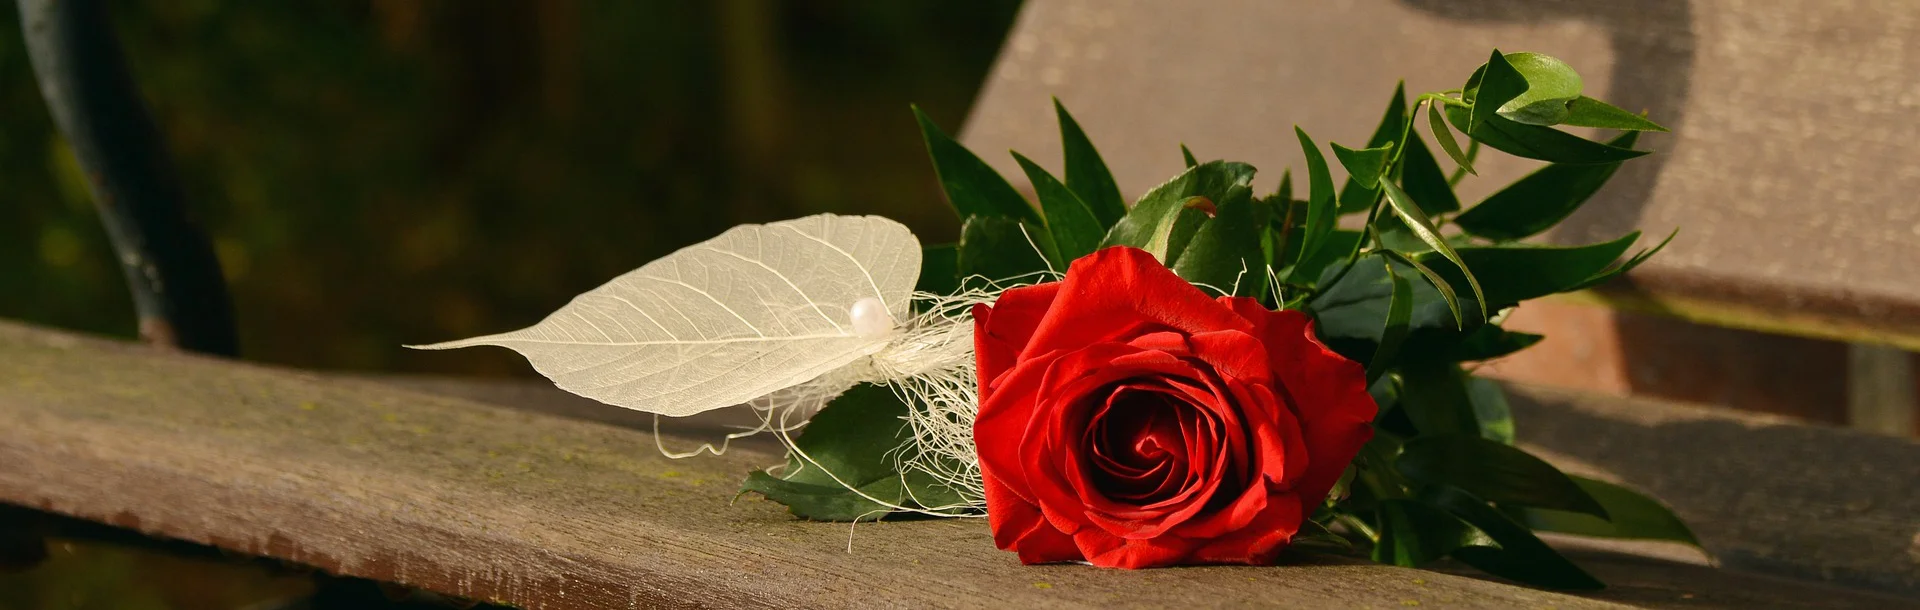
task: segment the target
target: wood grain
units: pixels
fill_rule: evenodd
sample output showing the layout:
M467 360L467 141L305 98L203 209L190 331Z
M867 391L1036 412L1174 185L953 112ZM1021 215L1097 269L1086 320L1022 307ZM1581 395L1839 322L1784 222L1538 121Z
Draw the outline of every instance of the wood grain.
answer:
M1587 599L1466 577L1294 553L1274 567L1216 567L1123 572L1068 565L1025 567L992 546L983 523L974 519L845 525L794 521L776 505L733 493L743 473L778 460L762 447L739 446L725 456L673 461L659 456L644 425L616 410L542 405L567 402L517 385L451 384L514 408L356 378L277 370L0 323L0 501L108 523L156 535L317 566L331 572L402 583L454 595L532 608L733 607L1207 607L1263 605L1306 607L1610 607L1613 600L1660 606L1888 606L1883 598L1616 554L1595 554L1594 569L1624 585Z

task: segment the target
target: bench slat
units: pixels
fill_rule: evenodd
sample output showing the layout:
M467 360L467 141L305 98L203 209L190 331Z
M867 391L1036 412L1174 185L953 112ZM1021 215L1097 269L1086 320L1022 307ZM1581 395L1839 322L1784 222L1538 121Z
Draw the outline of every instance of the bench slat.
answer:
M1094 607L1273 604L1302 607L1398 607L1403 604L1580 608L1609 606L1607 599L1674 604L1770 602L1883 606L1886 600L1731 574L1697 566L1603 556L1592 565L1620 585L1592 600L1457 576L1295 554L1274 568L1206 568L1121 573L1078 566L1021 567L1011 555L992 548L984 523L972 519L855 525L797 522L772 503L733 496L743 473L779 460L764 446L737 447L725 456L674 461L661 457L628 412L533 397L522 385L440 383L522 408L509 408L356 378L294 372L186 355L0 323L0 501L122 526L150 534L318 566L332 572L412 585L443 593L534 608L615 608L695 605L809 607L900 606ZM608 422L554 415L612 414Z

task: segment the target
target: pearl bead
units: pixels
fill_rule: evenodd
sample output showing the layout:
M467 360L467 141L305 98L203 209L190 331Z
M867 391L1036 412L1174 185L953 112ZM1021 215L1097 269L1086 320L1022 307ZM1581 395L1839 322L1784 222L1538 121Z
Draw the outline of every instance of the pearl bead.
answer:
M874 337L883 335L892 330L894 323L890 315L886 310L884 304L877 298L868 297L857 300L851 307L850 315L855 333L863 337Z

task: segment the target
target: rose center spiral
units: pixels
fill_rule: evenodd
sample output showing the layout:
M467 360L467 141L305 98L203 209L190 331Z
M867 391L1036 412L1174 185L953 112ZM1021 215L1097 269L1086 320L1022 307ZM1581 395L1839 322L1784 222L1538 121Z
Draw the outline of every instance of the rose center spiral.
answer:
M1100 491L1111 499L1144 505L1171 498L1198 481L1199 469L1208 465L1214 444L1211 433L1202 423L1204 413L1179 395L1162 388L1122 387L1111 393L1093 415L1087 438L1093 480Z

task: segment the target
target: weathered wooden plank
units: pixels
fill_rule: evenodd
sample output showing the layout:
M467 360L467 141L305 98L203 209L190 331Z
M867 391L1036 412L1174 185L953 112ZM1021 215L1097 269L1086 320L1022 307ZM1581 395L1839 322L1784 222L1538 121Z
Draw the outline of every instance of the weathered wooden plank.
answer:
M0 500L155 534L313 565L334 572L403 583L445 593L536 608L965 606L1050 607L1290 605L1308 607L1484 606L1581 608L1609 606L1608 597L1653 605L1886 605L1888 600L1664 562L1653 570L1598 566L1602 573L1694 571L1699 578L1677 583L1627 584L1591 600L1475 579L1298 554L1274 568L1203 568L1124 573L1077 566L1020 567L1010 555L993 549L981 521L957 520L848 525L796 522L771 503L733 496L741 474L777 460L764 448L740 447L726 456L674 461L659 456L638 421L596 422L549 413L500 385L464 386L524 406L514 409L357 379L295 372L178 354L0 323ZM575 416L623 412L572 407Z
M1920 592L1920 442L1836 428L1800 425L1783 418L1646 400L1621 400L1562 390L1510 385L1516 424L1523 441L1566 466L1597 471L1604 477L1622 479L1670 503L1725 566L1915 594Z
M1920 6L1904 0L1869 0L1845 3L1748 0L1486 0L1475 2L1420 0L1203 0L1176 3L1141 0L1035 0L1026 4L966 126L965 143L983 153L1013 148L1050 166L1060 153L1049 96L1059 96L1100 147L1123 190L1136 196L1181 168L1175 145L1185 142L1201 157L1246 160L1271 173L1302 164L1286 128L1298 123L1324 142L1364 143L1397 79L1405 77L1410 92L1457 88L1491 48L1546 52L1578 66L1592 95L1642 111L1675 130L1639 140L1658 154L1626 164L1610 185L1551 237L1583 244L1641 228L1658 235L1680 226L1680 239L1634 274L1638 289L1617 304L1715 324L1920 348L1920 244L1920 208L1901 205L1920 184L1910 162L1920 142L1908 117L1920 95L1920 49L1904 43L1920 33ZM1537 164L1490 154L1476 164L1485 178L1464 182L1462 196L1471 202ZM983 155L1006 175L1021 174L1005 154Z

